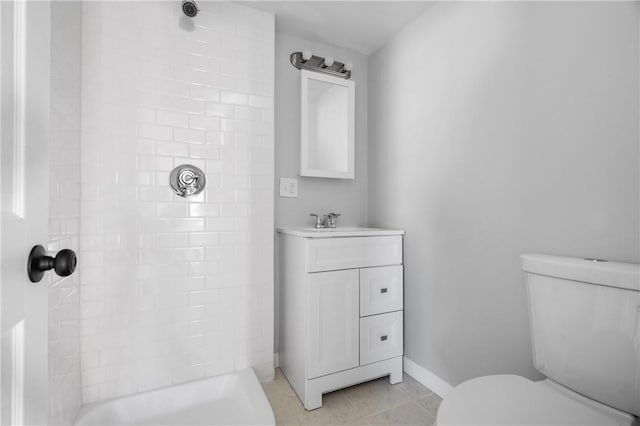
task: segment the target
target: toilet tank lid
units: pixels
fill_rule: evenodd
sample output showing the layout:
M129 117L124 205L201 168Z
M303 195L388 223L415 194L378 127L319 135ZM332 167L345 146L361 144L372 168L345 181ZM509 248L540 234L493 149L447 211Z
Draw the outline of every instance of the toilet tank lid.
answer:
M638 264L586 259L542 254L522 254L522 267L525 272L594 284L619 288L636 291L640 291L640 268Z

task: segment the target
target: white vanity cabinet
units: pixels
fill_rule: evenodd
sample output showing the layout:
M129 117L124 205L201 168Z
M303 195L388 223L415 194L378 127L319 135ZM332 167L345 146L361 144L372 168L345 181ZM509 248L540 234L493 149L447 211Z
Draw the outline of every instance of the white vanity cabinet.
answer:
M308 410L322 406L322 394L334 390L383 376L389 375L391 384L402 381L403 329L403 286L402 245L403 231L362 228L323 230L300 228L280 228L279 233L280 332L279 347L280 368Z

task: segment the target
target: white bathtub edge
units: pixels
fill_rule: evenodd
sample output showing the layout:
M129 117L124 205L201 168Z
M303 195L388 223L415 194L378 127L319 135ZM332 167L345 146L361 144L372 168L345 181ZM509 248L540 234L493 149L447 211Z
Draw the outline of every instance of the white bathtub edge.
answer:
M260 382L263 383L273 381L275 378L275 368L273 363L264 363L259 365L252 367L255 374Z
M121 400L141 395L165 390L202 381L214 381L217 379L224 380L224 377L235 376L239 379L243 386L244 390L249 396L252 408L256 411L256 425L275 426L275 417L271 406L254 370L250 367L236 372L223 375L204 378L189 382L181 383L170 386L150 390L130 395L118 397L90 403L82 406L78 412L72 425L79 425L90 424L85 422L88 417L91 422L91 416L94 415L94 411L103 407ZM273 372L273 366L271 368Z

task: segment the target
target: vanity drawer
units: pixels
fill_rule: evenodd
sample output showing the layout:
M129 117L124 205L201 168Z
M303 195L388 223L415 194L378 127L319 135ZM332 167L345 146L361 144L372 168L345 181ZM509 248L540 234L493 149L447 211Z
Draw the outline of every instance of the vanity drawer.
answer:
M306 239L307 248L306 265L307 272L313 272L356 268L402 264L402 236L373 236L368 237L325 238Z
M403 309L403 265L389 266L360 269L360 317L395 311Z
M403 355L403 311L389 313L360 318L360 365L363 365Z

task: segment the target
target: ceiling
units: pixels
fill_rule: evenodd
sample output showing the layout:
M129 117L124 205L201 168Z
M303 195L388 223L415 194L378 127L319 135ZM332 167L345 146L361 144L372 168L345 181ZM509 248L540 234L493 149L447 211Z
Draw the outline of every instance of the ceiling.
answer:
M366 55L377 50L406 25L435 3L431 1L242 1L245 5L275 14L277 31L324 44L351 49Z

